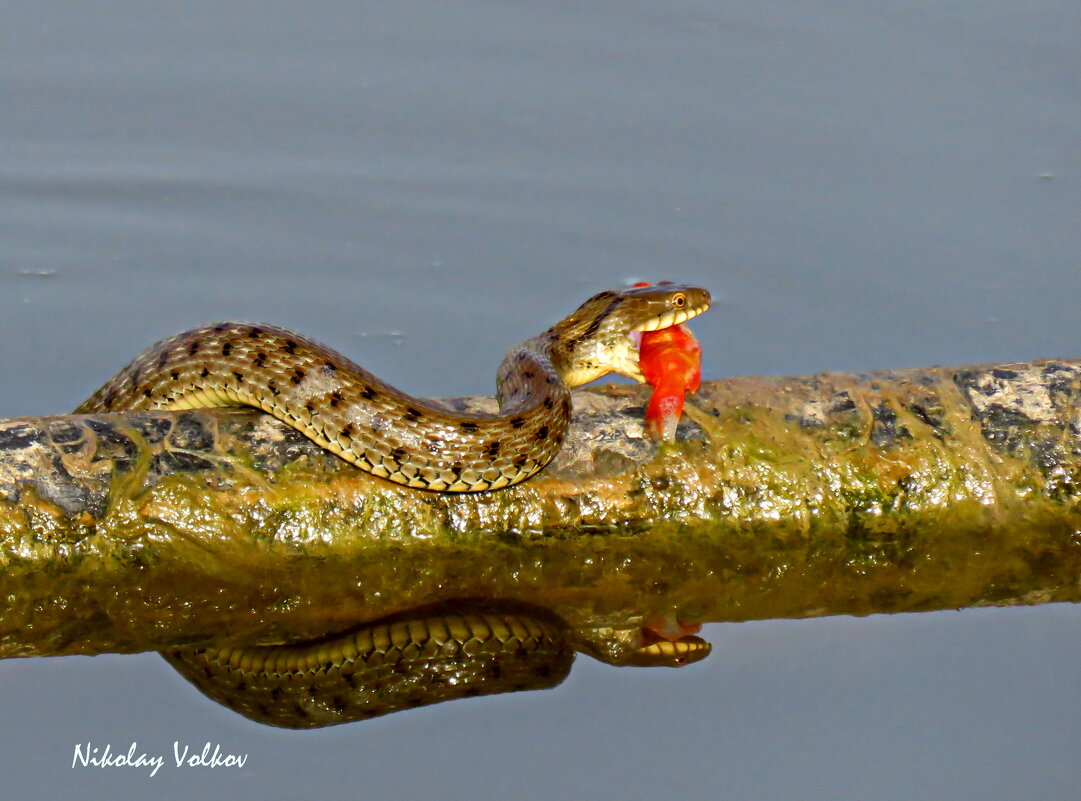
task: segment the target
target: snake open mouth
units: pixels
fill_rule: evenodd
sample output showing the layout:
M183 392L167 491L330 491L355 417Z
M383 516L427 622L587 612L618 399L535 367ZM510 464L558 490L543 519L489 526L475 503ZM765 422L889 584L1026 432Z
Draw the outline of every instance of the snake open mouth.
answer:
M638 325L631 329L631 333L638 332L655 331L681 324L701 314L709 308L709 303L696 307L690 308L672 309L657 317L652 318Z

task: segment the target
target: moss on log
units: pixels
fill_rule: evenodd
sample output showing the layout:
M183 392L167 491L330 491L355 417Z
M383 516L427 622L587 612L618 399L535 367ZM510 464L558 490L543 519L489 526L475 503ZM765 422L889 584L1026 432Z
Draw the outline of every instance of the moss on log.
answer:
M643 437L644 387L609 386L575 393L575 420L564 452L541 476L512 489L471 495L435 494L392 485L357 470L266 415L242 409L0 420L0 558L3 562L0 657L156 650L208 640L235 644L280 643L318 636L421 604L464 598L503 599L548 608L584 636L635 629L655 616L710 622L1081 600L1081 360L784 378L738 378L706 383L689 405L678 444L658 448ZM447 402L460 408L494 408L484 398Z

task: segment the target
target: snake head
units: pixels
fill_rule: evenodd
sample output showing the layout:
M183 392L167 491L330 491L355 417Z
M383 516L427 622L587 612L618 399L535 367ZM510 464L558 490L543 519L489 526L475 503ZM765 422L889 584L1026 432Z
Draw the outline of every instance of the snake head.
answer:
M665 282L652 286L638 286L601 293L592 297L548 332L554 351L553 356L569 386L579 386L609 373L618 373L641 383L646 382L639 366L639 341L641 332L658 330L683 323L707 310L711 302L710 292L702 288Z
M711 653L711 643L689 633L682 633L677 636L660 634L650 628L624 627L595 627L576 629L571 633L575 648L605 663L617 666L661 667L682 667L705 659Z

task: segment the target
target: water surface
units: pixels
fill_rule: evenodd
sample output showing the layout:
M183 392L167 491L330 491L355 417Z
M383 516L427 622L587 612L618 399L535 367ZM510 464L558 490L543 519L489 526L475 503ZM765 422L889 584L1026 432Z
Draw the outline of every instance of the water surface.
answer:
M197 2L165 7L109 0L101 3L5 4L0 37L0 333L4 348L3 416L68 411L146 343L214 318L264 320L294 327L343 350L389 381L420 395L487 393L501 352L560 317L591 293L633 280L679 280L709 286L720 302L694 326L705 347L705 376L951 364L1081 355L1081 53L1075 45L1081 10L1072 2L831 2L363 3ZM1075 693L1081 611L1069 605L1038 608L708 626L715 655L686 671L619 671L582 658L559 690L451 704L320 732L292 733L257 727L202 698L155 655L0 662L0 774L11 797L297 797L311 790L356 798L527 799L598 798L1009 799L1077 797L1081 702ZM250 754L245 769L71 770L73 747L87 740L169 754L174 740Z

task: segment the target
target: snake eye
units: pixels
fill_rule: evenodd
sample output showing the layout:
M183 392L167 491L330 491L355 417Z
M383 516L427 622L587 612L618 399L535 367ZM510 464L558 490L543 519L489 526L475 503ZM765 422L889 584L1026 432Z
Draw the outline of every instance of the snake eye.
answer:
M686 304L686 296L681 293L676 293L673 297L671 302L673 306L677 308L683 308Z

